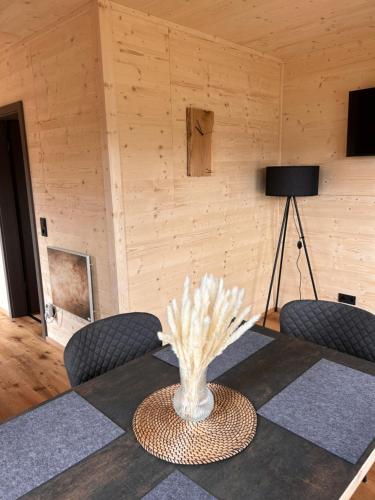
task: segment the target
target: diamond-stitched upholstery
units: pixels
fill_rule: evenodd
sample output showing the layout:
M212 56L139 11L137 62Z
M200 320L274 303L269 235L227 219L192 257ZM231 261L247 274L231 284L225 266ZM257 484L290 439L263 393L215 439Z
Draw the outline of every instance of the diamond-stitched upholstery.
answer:
M375 361L375 315L359 308L339 303L317 300L298 300L287 303L282 309L280 315L280 326L281 332L295 337L299 337L312 342L371 361Z
M163 328L158 318L148 313L133 312L109 317L92 323L77 331L69 341L65 349L64 356L65 365L71 385L75 386L100 375L140 356L161 345L156 333Z

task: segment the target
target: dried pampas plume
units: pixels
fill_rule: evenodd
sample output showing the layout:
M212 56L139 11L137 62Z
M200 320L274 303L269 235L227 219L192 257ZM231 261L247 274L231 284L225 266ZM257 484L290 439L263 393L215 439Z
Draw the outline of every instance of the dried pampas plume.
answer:
M207 274L202 278L200 286L196 289L192 299L190 291L190 281L188 277L185 279L181 305L180 309L175 298L170 302L167 308L168 323L170 328L170 333L159 332L158 336L164 345L169 343L179 360L180 368L193 377L198 377L207 367L213 359L219 355L231 344L241 337L243 333L253 326L260 316L254 316L243 324L241 324L249 314L251 310L250 306L240 311L244 296L244 290L236 287L225 291L223 279L219 279L211 275Z

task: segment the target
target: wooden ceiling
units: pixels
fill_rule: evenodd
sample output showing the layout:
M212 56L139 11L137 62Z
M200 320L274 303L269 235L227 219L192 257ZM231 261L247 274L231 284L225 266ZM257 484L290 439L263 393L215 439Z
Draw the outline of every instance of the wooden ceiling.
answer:
M0 51L16 43L54 23L77 8L89 0L0 0Z
M319 49L324 49L348 43L361 42L375 38L375 0L114 0L120 4L231 41L287 60L299 55ZM4 49L53 23L90 0L0 0L0 49Z
M356 41L360 42L375 37L375 0L116 0L118 3L218 37L268 53L286 60L303 53Z

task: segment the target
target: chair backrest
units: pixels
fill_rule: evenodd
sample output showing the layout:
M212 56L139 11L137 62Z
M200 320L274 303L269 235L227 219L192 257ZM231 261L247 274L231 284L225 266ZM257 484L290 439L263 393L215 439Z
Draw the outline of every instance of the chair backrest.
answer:
M64 352L64 360L69 379L72 386L78 385L126 363L152 350L161 345L156 333L163 328L158 318L148 313L133 312L109 317L92 323L77 331L69 341Z
M375 361L375 316L367 311L345 304L319 300L298 300L287 303L282 309L280 315L280 326L281 332L295 337L299 337L312 342L371 361Z

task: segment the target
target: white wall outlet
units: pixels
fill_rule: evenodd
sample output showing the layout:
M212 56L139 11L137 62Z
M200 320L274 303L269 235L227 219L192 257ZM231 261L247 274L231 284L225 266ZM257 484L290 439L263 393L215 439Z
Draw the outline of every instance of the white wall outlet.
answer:
M46 305L45 303L45 318L46 320L53 319L56 317L57 311L55 306L51 303L47 303Z

